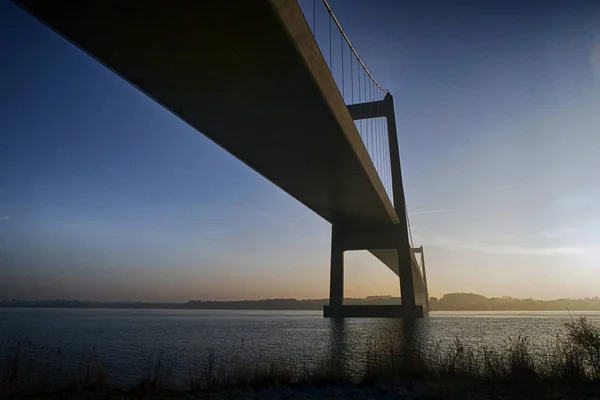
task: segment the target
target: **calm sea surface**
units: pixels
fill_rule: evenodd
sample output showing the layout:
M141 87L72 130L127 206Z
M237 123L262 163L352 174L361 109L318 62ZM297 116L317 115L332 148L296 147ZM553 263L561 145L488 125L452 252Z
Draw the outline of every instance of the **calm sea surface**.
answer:
M523 335L527 336L535 346L542 346L554 338L571 316L565 312L433 312L428 317L409 323L393 319L349 319L338 321L322 318L322 311L261 311L75 309L0 309L0 342L5 348L19 341L29 340L47 351L59 350L64 363L76 362L82 355L90 352L93 348L119 383L126 384L138 379L153 359L159 358L173 367L175 375L184 379L191 365L205 360L212 348L217 358L240 363L255 363L257 359L312 366L330 355L346 360L349 369L361 363L368 349L375 344L395 348L416 339L431 345L437 342L451 342L458 338L478 346L482 344L500 349L508 338ZM600 326L600 312L573 312L572 317L584 315Z

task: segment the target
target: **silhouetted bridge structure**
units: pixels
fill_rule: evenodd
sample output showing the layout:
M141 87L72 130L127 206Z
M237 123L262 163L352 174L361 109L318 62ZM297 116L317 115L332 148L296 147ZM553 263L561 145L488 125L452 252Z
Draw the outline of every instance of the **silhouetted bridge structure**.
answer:
M413 249L405 203L392 95L375 80L346 36L326 1L308 0L304 10L295 0L51 0L14 0L22 7L263 176L332 224L330 303L324 310L325 316L422 316L428 302L422 248ZM344 252L348 250L368 250L400 277L402 305L386 307L343 306ZM414 253L420 253L421 269Z

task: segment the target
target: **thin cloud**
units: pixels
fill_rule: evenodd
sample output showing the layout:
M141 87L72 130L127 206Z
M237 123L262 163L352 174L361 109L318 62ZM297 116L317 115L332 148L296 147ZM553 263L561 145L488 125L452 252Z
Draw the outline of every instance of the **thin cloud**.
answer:
M419 211L417 212L409 213L410 216L423 215L430 214L434 214L441 213L449 211L445 209L434 209L432 210Z
M569 213L578 213L584 211L590 207L593 203L591 198L583 196L565 196L554 201L550 208L556 212Z
M0 220L4 221L8 220L12 218L12 215L10 214L6 214L8 215L5 215L1 217L0 216Z
M199 232L200 235L211 235L226 234L231 232L231 229L220 229L216 230L210 230Z
M507 244L501 244L485 241L465 241L452 238L438 236L431 238L430 244L451 251L476 251L481 253L494 254L523 255L537 255L541 256L554 255L580 255L596 253L600 251L600 247L596 246L518 246Z
M484 246L480 246L475 248L483 252L499 254L531 255L572 255L587 254L598 250L594 247L570 247L566 246L548 247L528 247L506 246L494 246L486 245Z
M540 235L542 237L548 239L562 238L563 237L572 236L576 231L575 229L571 228L559 228L555 229L547 230L541 232Z

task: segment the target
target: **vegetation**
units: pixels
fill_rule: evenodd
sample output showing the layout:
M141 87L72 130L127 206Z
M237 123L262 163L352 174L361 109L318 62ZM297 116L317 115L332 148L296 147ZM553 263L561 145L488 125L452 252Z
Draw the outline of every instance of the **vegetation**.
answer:
M590 311L596 311L600 310L600 298L598 297L579 299L559 299L546 301L530 299L519 299L507 296L499 298L487 298L481 295L470 293L451 293L445 295L439 299L435 298L430 298L430 306L433 311L563 311L567 310Z
M431 395L431 391L442 390L446 394L455 390L463 394L465 388L499 388L528 394L552 391L566 396L583 391L600 396L600 328L583 317L566 324L563 331L543 352L535 351L527 337L507 338L503 350L493 350L485 347L471 348L458 339L449 347L435 346L426 348L417 342L398 351L372 343L365 362L359 373L349 374L337 360L328 358L315 367L308 368L306 364L301 362L294 365L276 363L265 360L250 367L230 362L219 362L211 349L206 359L190 366L186 387L178 386L172 377L172 370L160 357L153 359L137 385L127 391L115 389L107 370L100 361L97 352L93 349L71 370L65 369L60 350L45 350L27 341L7 346L0 361L0 396L9 396L50 393L90 393L171 394L179 392L198 393L215 392L237 388L249 391L267 387L285 387L289 389L336 387L370 390L383 388L394 393L401 389Z
M264 299L260 300L228 301L214 301L192 300L185 303L156 303L134 302L99 302L68 300L34 301L0 301L0 307L72 308L128 308L151 309L226 309L249 310L322 310L324 305L328 304L328 299L308 299L304 300L292 299ZM506 296L499 298L487 298L481 295L469 293L449 293L438 299L433 296L430 300L431 311L563 311L567 310L590 311L600 311L600 297L580 299L560 299L547 301L530 299L518 299ZM348 298L344 299L345 304L384 305L400 304L400 298L391 296L371 296L364 298Z

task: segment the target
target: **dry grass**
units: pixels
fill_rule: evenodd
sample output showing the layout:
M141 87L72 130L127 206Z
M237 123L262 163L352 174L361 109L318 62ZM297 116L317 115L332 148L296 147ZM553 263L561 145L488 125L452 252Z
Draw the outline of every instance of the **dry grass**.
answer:
M163 361L162 353L157 357L153 357L144 374L137 385L133 389L133 391L145 394L150 394L163 393L167 392L173 388L172 375L174 369Z
M363 379L367 382L378 380L387 380L413 378L426 380L456 377L461 378L518 383L546 382L558 382L566 384L600 382L600 327L594 325L584 317L565 324L565 331L543 349L535 348L527 337L521 336L506 339L503 350L494 350L485 346L473 347L466 346L458 337L450 346L443 347L439 344L426 349L419 344L413 345L402 354L390 352L376 346L372 347L369 352Z

